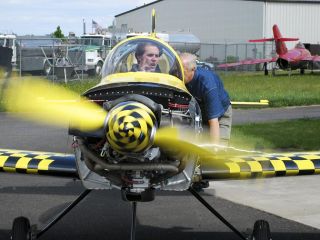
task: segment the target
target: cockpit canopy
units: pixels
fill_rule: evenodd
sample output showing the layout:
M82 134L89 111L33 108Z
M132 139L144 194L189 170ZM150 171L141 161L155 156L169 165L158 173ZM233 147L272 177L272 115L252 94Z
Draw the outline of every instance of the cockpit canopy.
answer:
M102 70L102 78L112 74L142 71L146 71L141 68L141 61L140 56L141 48L147 45L151 45L156 47L159 54L156 56L157 60L150 60L155 64L154 69L149 71L150 72L162 73L167 74L174 76L183 81L182 67L177 58L178 57L174 50L167 45L163 43L159 40L146 37L133 37L116 46L108 55Z

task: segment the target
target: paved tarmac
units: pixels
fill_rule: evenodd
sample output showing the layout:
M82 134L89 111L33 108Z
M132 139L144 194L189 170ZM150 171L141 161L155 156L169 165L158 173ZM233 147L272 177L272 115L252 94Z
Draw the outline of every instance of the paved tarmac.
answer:
M200 194L243 233L249 233L255 221L259 219L269 220L274 240L296 240L304 239L311 240L320 238L320 227L310 223L310 219L320 219L318 214L320 190L317 185L319 178L304 176L303 177L289 178L262 179L254 181L224 181L214 182L209 189ZM187 192L159 192L154 202L138 204L137 227L137 239L202 239L240 239L213 216L194 198ZM13 219L19 215L27 216L33 224L37 224L39 228L43 227L51 220L53 216L74 199L84 190L80 182L67 179L59 178L1 173L0 178L0 239L9 239L9 233ZM130 204L121 200L119 191L95 191L91 194L56 225L40 238L45 240L54 239L129 239L130 229ZM5 113L0 113L0 148L7 148L61 152L72 152L71 146L71 137L67 137L67 129L41 126L16 119ZM283 216L284 207L291 216ZM234 113L234 119L237 119L237 109ZM307 214L309 218L304 220L303 214Z
M233 124L257 123L263 122L280 121L293 119L316 118L320 118L320 105L314 105L310 106L287 107L277 108L272 108L250 109L233 109Z
M265 179L221 181L211 183L210 187L215 189L216 196L241 204L253 207L289 219L320 229L320 189L319 187L320 175L314 176L303 176ZM281 121L292 119L320 118L320 105L314 105L312 106L289 107L279 108L254 109L234 109L233 113L233 124L256 123L264 122ZM320 129L314 129L317 131L320 133ZM320 142L319 149L320 151Z

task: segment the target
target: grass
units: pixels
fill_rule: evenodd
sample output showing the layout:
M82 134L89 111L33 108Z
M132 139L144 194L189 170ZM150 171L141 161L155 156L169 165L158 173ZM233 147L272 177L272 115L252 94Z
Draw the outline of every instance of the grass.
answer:
M316 150L320 151L320 119L304 119L298 120L285 121L270 123L249 124L233 126L230 145L249 150L257 150L272 151L280 149L283 151L291 151Z
M311 74L307 73L304 75L297 74L295 71L290 77L287 72L277 72L277 76L264 76L263 72L253 73L231 73L219 72L219 74L223 80L226 88L230 95L232 101L258 101L261 99L267 99L270 103L270 107L297 106L320 104L320 73ZM96 78L95 79L79 81L69 83L66 87L71 90L81 93L85 91L99 82Z
M320 104L320 80L319 75L307 75L303 76L297 75L290 76L282 75L275 77L266 76L259 74L226 74L220 73L233 100L246 101L256 101L260 99L270 99L272 106L284 106L297 105ZM230 145L250 150L257 149L262 149L271 151L278 149L292 151L292 149L299 150L320 150L320 119L306 119L272 123L238 125L233 126ZM67 84L63 83L57 83L66 88L76 92L80 94L98 83L100 79L88 79L80 81L72 81ZM0 101L0 110L4 111Z
M295 106L309 105L316 104L320 104L320 76L319 72L314 74L306 73L305 75L301 75L295 72L289 77L288 73L279 71L276 76L264 76L262 72L251 73L242 72L238 73L230 72L218 72L222 79L226 88L230 95L232 101L258 101L261 99L267 99L270 103L270 107ZM65 87L80 94L84 92L98 83L100 79L84 79L80 81L72 81L67 84L63 83L58 83ZM0 111L3 109L0 102Z
M277 72L277 76L264 76L263 72L255 73L230 73L220 72L218 73L223 80L225 87L229 93L232 101L258 101L261 99L267 99L270 103L270 107L296 106L320 104L320 74L318 73L301 75L294 72L290 77L287 72Z
M78 81L74 81L67 83L69 84L62 83L61 85L72 91L76 92L80 94L84 93L87 90L94 86L100 82L100 79L86 79L84 80Z

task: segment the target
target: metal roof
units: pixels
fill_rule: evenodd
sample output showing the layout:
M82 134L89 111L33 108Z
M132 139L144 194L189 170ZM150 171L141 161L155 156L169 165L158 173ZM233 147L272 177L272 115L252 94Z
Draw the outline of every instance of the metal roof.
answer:
M246 1L250 1L265 2L273 2L286 3L284 2L291 3L320 3L320 0L243 0Z
M151 2L147 4L141 5L143 6L137 7L135 8L119 14L115 15L115 17L116 17L127 14L128 13L132 12L139 9L152 5L159 2L163 1L165 0L157 0L152 2Z
M320 0L239 0L242 1L248 1L265 2L269 2L290 3L307 3L305 4L312 3L320 3ZM119 14L115 15L115 17L118 17L126 14L137 10L154 4L159 2L166 1L164 0L157 0L152 2L151 2L127 11Z

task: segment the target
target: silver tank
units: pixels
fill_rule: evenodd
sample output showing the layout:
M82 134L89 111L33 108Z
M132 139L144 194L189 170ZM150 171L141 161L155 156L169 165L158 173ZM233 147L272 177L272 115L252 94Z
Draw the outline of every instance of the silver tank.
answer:
M168 42L176 51L193 53L193 54L197 53L200 49L200 39L198 38L194 35L190 33L178 33L176 34L168 34L169 37Z
M195 36L194 34L190 33L156 33L157 37L165 41L170 45L177 51L182 52L187 52L195 54L196 53L200 50L200 39ZM146 36L150 34L148 33L130 33L125 36L128 38L141 35Z

